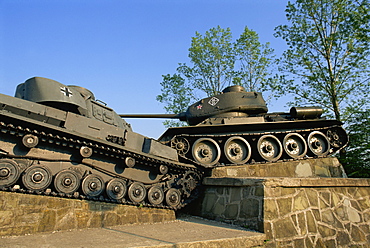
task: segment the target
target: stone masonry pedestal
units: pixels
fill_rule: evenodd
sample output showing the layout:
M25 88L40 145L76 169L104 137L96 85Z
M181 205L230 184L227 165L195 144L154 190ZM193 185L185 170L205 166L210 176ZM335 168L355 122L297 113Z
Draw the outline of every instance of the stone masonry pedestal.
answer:
M204 196L197 207L199 216L235 224L265 233L267 237L267 247L370 247L370 179L348 179L337 159L333 158L324 158L322 159L303 160L284 162L219 168L215 169L210 177L205 178L203 182L205 186Z

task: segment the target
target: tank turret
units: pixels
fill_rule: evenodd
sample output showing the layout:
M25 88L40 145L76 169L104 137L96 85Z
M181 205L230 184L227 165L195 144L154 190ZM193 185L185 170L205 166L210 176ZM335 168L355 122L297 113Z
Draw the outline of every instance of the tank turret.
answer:
M130 118L159 118L178 119L182 121L186 121L190 126L199 125L210 124L206 120L211 118L221 123L223 119L227 118L228 119L238 117L242 117L257 116L255 115L266 113L268 109L261 93L255 92L246 92L244 87L235 85L234 86L230 86L224 89L221 94L211 97L205 98L195 103L188 107L187 111L179 114L128 114L120 115L121 117Z
M187 111L179 114L120 114L121 117L126 118L156 118L177 119L181 121L186 121L190 126L203 125L217 125L229 123L243 123L263 121L263 116L265 116L268 111L267 106L260 92L246 92L243 86L234 85L224 89L221 94L211 97L205 98L195 103L188 107ZM323 110L318 107L292 107L289 113L277 113L281 116L288 117L292 119L312 119L319 118L322 114Z

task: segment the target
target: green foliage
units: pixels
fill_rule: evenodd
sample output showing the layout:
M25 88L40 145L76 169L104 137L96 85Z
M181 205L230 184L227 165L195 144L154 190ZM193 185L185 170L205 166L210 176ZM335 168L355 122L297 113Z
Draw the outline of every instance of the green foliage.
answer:
M176 74L172 75L168 74L166 75L162 75L163 79L161 83L162 89L161 88L162 94L157 96L157 101L165 104L165 108L166 112L177 114L185 111L188 106L193 98L192 89L187 86L184 79L180 75ZM166 120L163 124L167 127L171 127L170 126L174 127L185 126L181 121Z
M193 85L195 88L204 91L209 96L216 95L225 87L230 84L232 78L232 74L234 63L234 56L232 50L232 36L229 28L223 29L219 26L216 28L212 28L206 32L204 36L197 32L195 37L192 38L191 46L189 49L189 57L194 66L190 67L184 65L179 69L186 77L189 81L189 84Z
M239 39L237 39L234 45L235 61L239 68L234 73L234 80L233 78L235 84L243 85L247 91L261 91L265 89L265 82L271 75L271 68L270 66L274 59L273 50L272 48L269 48L269 43L263 44L259 43L259 38L257 33L245 27L244 31L241 35Z
M319 105L330 111L337 120L346 120L354 109L358 111L368 105L367 96L370 89L369 78L370 73L369 66L370 23L369 4L368 0L353 1L349 0L298 0L293 3L289 2L286 11L286 16L291 25L281 25L276 28L275 36L283 38L287 42L288 48L279 61L280 81L278 85L275 80L271 85L279 95L290 93L295 96L295 102L301 104L310 104Z
M171 113L177 113L184 112L190 104L195 102L205 97L209 97L218 94L226 87L235 84L244 86L247 90L254 91L262 90L268 79L270 65L273 59L273 49L269 48L269 44L260 44L257 33L245 27L244 31L239 38L233 43L231 32L229 28L223 29L219 26L215 28L212 28L203 35L197 32L195 36L191 40L191 46L189 49L189 56L192 67L183 63L178 66L176 74L163 76L162 87L162 93L156 97L158 101L165 104L165 111ZM165 126L178 126L179 122L166 121Z
M346 150L344 155L339 158L341 162L344 167L346 172L349 177L363 177L370 178L370 109L362 112L357 112L353 114L352 122L348 124L347 130L349 134L350 142Z

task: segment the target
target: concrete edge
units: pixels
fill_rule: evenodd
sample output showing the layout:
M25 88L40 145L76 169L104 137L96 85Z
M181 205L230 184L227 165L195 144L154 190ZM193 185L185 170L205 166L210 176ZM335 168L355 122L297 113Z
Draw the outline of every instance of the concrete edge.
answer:
M240 237L228 238L208 240L204 241L184 242L180 242L176 244L170 244L151 246L136 246L130 248L174 248L172 247L181 248L204 248L227 247L229 248L234 247L243 247L247 248L254 247L263 247L266 242L266 235L262 233L257 233L256 231L256 235L244 237Z

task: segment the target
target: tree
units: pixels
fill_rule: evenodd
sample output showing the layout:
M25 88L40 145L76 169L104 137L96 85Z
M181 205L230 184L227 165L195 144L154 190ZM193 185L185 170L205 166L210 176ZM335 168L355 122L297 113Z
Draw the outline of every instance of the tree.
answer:
M287 43L288 47L280 61L279 70L285 81L279 84L271 84L278 94L292 93L297 103L320 105L334 116L336 120L343 121L347 120L353 111L358 111L368 106L367 95L370 89L369 78L369 56L370 52L369 48L370 40L369 29L370 25L369 0L297 0L293 3L289 2L286 9L286 16L291 25L281 25L276 28L275 36L283 38Z
M270 66L273 61L275 57L273 54L275 50L269 47L269 43L263 44L260 43L258 34L255 31L251 30L246 26L244 30L239 39L237 39L234 46L235 60L236 64L240 66L235 72L234 83L242 85L246 88L247 91L263 91L266 86L265 82L271 77L272 71Z
M344 167L349 177L370 177L370 109L361 112L357 112L353 114L352 122L348 124L347 130L349 134L350 142L346 150L345 156L340 158L340 160Z
M239 39L233 42L231 32L229 28L223 29L219 26L215 28L212 28L203 35L197 32L195 37L192 38L191 46L189 49L189 57L192 67L181 62L176 70L178 72L172 76L170 74L163 76L161 94L156 97L158 101L165 104L165 111L172 113L177 113L184 112L190 104L203 98L219 94L224 88L233 84L242 85L248 90L254 91L261 90L266 82L269 75L269 67L273 59L273 49L270 49L268 43L262 44L258 41L258 37L257 33L245 27L244 31L241 35ZM165 126L180 126L179 122L166 121Z
M162 75L163 79L161 83L162 89L161 88L162 94L157 96L157 101L165 104L165 109L167 113L171 113L178 114L185 111L188 106L189 106L191 101L194 97L192 89L187 86L184 79L178 74L172 75L168 74L166 75ZM177 121L169 120L164 121L164 125L168 127L175 127L184 126L184 123Z
M231 32L229 28L223 29L219 26L216 28L212 28L206 32L204 36L197 32L195 37L192 38L191 46L189 49L189 57L194 66L192 68L185 65L180 66L179 71L186 77L189 82L189 84L200 90L205 92L209 96L216 95L225 87L230 84L233 74L234 61L235 59L233 53Z

